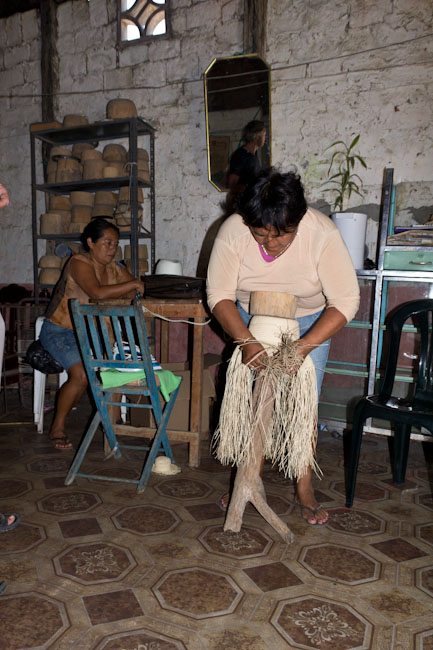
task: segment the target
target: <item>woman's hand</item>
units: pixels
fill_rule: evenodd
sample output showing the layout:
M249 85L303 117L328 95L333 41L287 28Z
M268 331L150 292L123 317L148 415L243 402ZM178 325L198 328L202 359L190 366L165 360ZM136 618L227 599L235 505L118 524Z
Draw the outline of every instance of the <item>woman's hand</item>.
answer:
M137 292L142 296L144 295L145 290L144 288L145 286L143 282L139 280L136 280L136 286L134 287Z
M0 208L3 208L9 205L9 195L7 190L0 182Z
M249 367L256 370L263 368L261 360L262 355L266 353L262 345L258 342L254 340L250 340L240 345L242 352L242 362Z

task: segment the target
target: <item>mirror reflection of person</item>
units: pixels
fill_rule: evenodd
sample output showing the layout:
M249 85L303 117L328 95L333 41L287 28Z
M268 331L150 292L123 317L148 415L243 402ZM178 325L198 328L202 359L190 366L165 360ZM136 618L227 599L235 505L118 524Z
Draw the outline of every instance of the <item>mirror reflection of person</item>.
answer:
M228 188L235 192L240 192L244 190L246 186L260 171L261 167L257 152L265 143L267 133L264 122L260 120L252 120L243 128L242 139L244 144L231 154L227 183Z

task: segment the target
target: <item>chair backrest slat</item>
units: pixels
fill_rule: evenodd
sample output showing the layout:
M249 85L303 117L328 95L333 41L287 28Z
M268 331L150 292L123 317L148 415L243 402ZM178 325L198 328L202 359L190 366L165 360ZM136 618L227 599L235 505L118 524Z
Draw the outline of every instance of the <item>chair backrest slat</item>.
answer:
M88 374L92 390L100 390L101 383L96 371L101 367L118 368L135 370L139 368L145 370L147 387L154 396L158 393L148 340L144 314L141 306L137 301L132 305L119 306L101 305L82 305L76 300L72 300L71 305L73 318L76 329L85 367ZM114 342L117 344L120 359L114 360L113 349ZM156 399L153 408L160 412L160 401ZM125 344L129 349L125 355Z
M413 323L419 333L419 358L412 400L418 400L433 405L433 370L432 366L433 354L433 299L422 299L405 303L398 307L392 315L389 321L389 337L387 349L387 358L384 376L380 392L381 401L387 401L392 394L396 374L398 358L403 327L408 319L412 317Z

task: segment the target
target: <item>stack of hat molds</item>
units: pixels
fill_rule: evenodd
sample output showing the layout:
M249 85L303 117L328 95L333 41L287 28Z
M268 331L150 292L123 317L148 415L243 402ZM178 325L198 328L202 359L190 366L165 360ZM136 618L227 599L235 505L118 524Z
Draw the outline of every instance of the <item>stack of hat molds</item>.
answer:
M86 116L75 114L69 114L64 116L63 121L63 127L66 128L74 127L83 126L88 124L88 119Z
M115 212L116 226L122 231L129 231L131 228L131 221L132 217L131 212L130 189L129 186L120 188L117 205ZM140 221L142 217L143 210L140 204L144 201L144 196L142 188L138 188L137 195L138 208L137 213L137 220Z
M40 270L39 277L39 281L41 284L52 285L56 284L61 275L62 259L55 255L46 255L41 257L39 261L39 266Z
M70 232L71 214L71 202L69 196L63 196L49 195L48 211L40 217L40 235L65 234Z
M93 193L80 191L71 192L71 203L72 205L70 231L72 233L81 233L90 221L92 216L92 211L94 204L94 197Z
M106 108L106 117L109 119L117 119L132 118L137 117L137 110L135 105L133 101L129 99L123 98L119 98L108 101Z
M123 177L128 175L128 169L126 165L128 160L128 154L124 146L120 144L108 144L104 147L103 154L103 158L106 162L106 166L103 173L105 178L118 177Z
M103 174L106 163L102 156L102 152L94 148L90 149L86 149L81 152L81 159L83 166L83 180L92 180L105 178Z
M114 210L117 203L118 197L116 193L109 191L96 191L95 196L94 205L92 211L92 218L101 217L103 218L114 219Z
M138 275L141 276L148 272L149 268L148 259L148 250L146 244L138 244ZM132 246L126 244L125 249L125 260L126 266L130 273L132 273L131 247Z

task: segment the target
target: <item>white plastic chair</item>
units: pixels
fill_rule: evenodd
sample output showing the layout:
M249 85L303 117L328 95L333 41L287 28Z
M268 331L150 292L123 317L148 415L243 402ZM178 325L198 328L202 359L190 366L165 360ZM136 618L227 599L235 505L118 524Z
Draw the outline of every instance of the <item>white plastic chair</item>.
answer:
M37 427L37 433L43 433L44 409L46 379L46 375L37 370L34 370L33 401L33 410L34 422ZM35 326L35 339L39 338L40 333L45 317L41 316L36 319ZM68 373L64 370L59 375L59 388L68 380Z
M3 354L4 350L5 334L5 323L2 315L0 312L0 392L1 390L1 379L3 364Z

